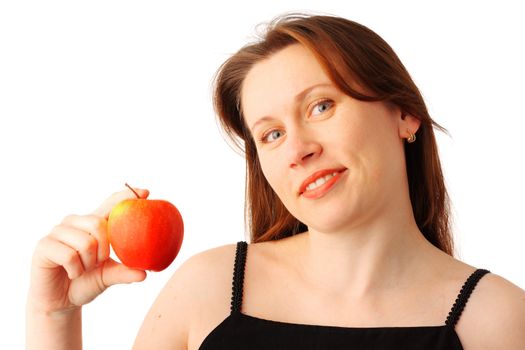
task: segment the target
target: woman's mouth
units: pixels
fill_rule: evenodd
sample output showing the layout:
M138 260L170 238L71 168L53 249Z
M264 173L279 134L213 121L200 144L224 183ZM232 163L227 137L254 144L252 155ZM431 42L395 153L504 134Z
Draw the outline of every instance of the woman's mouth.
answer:
M327 175L319 178L314 182L310 183L306 188L306 190L310 191L315 189L326 183L327 181L338 174L337 172L333 172L333 173Z
M342 175L347 169L329 169L323 170L316 172L306 179L303 183L300 188L299 194L305 197L310 199L314 199L319 198L323 196L335 185Z

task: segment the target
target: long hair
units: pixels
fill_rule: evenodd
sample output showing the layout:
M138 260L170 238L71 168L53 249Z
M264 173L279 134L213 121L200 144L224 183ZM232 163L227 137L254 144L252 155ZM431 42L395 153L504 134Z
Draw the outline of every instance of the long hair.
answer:
M268 24L266 31L258 41L245 46L223 63L217 72L214 83L214 106L221 125L226 134L246 155L246 189L245 218L252 242L275 240L305 231L306 226L290 214L264 177L252 137L243 119L240 96L243 82L247 74L254 64L269 57L274 53L292 44L301 44L312 52L335 85L346 94L358 100L371 102L384 101L399 107L402 113L414 116L422 122L417 132L417 142L405 146L406 169L413 213L418 227L429 242L449 255L453 255L453 241L450 229L450 208L433 128L447 132L430 117L422 95L404 66L391 47L377 34L361 24L342 18L330 16L285 15ZM354 87L361 87L366 93L360 91Z

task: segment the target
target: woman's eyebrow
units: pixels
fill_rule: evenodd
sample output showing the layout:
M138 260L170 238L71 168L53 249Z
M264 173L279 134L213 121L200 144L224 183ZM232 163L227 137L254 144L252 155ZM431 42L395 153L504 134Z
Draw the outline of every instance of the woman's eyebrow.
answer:
M256 126L265 121L272 120L273 118L269 116L264 116L259 119L252 125L251 129L252 133L254 131Z
M294 100L296 103L300 101L312 91L318 88L323 87L333 87L335 86L331 83L320 83L311 86L305 89L299 93L295 96Z

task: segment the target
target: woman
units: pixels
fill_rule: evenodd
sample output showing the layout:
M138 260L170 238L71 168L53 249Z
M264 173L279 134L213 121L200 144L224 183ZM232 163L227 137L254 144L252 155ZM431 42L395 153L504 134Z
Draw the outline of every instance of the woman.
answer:
M247 216L252 242L215 248L192 257L177 270L151 308L136 339L135 348L140 349L525 349L525 292L505 279L454 259L452 239L448 223L448 201L432 127L440 128L429 116L420 93L394 52L380 37L362 25L340 18L321 16L287 16L273 23L263 39L240 50L221 67L216 78L215 106L225 131L247 152ZM107 216L114 204L133 195L126 190L109 197L91 216L69 216L38 244L34 256L28 306L28 344L30 348L81 348L81 308L112 284L144 280L144 271L131 270L110 260L105 228ZM147 190L137 190L145 198Z

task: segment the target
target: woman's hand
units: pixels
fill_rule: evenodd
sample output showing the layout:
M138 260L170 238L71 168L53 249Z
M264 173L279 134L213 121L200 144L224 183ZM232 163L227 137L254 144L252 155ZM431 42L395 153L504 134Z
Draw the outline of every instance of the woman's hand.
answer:
M92 214L83 216L69 215L46 236L39 241L35 250L32 261L30 285L28 300L28 307L34 311L49 314L54 314L77 309L91 301L113 284L137 282L146 279L146 272L129 268L109 258L110 252L110 247L107 235L107 219L112 208L122 200L136 196L128 189L114 194L104 201ZM135 189L141 198L147 198L149 192L145 190Z

